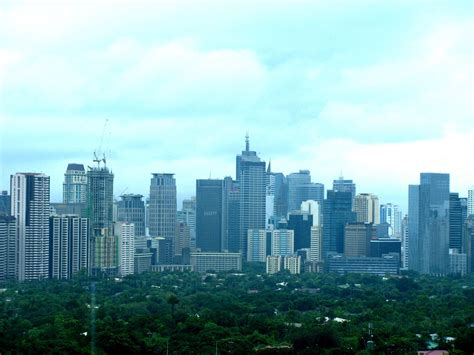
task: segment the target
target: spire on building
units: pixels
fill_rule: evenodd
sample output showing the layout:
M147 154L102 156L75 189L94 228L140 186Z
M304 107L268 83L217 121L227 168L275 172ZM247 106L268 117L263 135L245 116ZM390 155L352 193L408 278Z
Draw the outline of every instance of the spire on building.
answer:
M270 158L267 169L267 174L271 173L271 160Z
M250 150L249 135L247 131L246 136L246 151L249 152Z

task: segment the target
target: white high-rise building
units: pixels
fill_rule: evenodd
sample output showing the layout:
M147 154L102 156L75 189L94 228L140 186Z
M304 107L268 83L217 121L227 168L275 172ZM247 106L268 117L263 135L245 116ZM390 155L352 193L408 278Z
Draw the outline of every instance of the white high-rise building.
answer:
M280 256L267 256L266 259L266 273L270 274L274 274L277 273L281 271L282 261L282 257Z
M285 256L283 260L284 268L285 270L289 270L291 274L300 274L301 270L301 256Z
M310 256L310 261L319 262L323 261L322 260L322 230L321 226L315 226L311 227L311 235Z
M17 226L17 236L18 240L17 247L18 252L17 263L17 273L19 281L48 278L49 270L49 225L50 203L50 180L49 176L39 173L18 173L11 176L11 215L16 218Z
M380 205L380 222L389 224L388 235L393 238L401 239L402 235L402 213L398 207L400 206L390 203Z
M470 215L474 215L474 186L473 186L469 188L468 193L468 199L467 204L468 202L467 210L468 216Z
M120 261L119 260L120 270L120 276L126 276L134 273L135 244L135 225L132 223L120 222L115 223L115 235L118 237Z
M363 222L367 223L380 224L380 217L379 200L377 196L373 194L369 193L360 193L355 198L354 207L354 211L357 215L357 222Z
M306 200L301 203L301 208L300 208L302 212L306 212L311 215L313 216L313 226L320 226L321 218L320 219L321 213L320 204L318 201L312 200Z
M83 164L77 164L73 163L68 165L64 178L63 189L63 203L86 203L87 181L87 177L85 169Z
M294 251L294 231L287 229L278 229L272 230L271 239L271 254L276 256L277 255L284 256L289 255L293 255Z

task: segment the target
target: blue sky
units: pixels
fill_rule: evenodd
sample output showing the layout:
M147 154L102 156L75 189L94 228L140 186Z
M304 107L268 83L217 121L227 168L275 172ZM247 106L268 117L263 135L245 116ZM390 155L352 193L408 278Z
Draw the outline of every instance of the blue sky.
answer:
M471 1L286 1L81 1L73 2L45 1L3 1L0 5L0 125L1 155L0 188L8 188L10 174L20 171L42 171L52 176L52 200L60 200L64 170L70 161L92 165L92 153L98 147L105 119L109 119L103 146L107 153L109 165L115 173L115 194L125 191L147 194L151 172L176 172L180 200L194 194L195 178L220 177L234 174L235 154L242 150L246 131L250 133L252 147L277 171L287 173L310 168L313 180L327 185L342 172L357 183L358 191L377 193L383 202L395 202L407 206L407 184L418 182L419 171L450 172L452 189L464 195L474 179L471 162L474 140L474 5Z

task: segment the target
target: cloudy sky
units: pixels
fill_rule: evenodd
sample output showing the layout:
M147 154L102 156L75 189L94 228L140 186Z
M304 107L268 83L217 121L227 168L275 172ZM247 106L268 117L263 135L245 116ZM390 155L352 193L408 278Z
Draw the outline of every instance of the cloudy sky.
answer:
M311 170L313 180L329 185L340 173L356 182L358 191L378 193L382 201L407 205L407 184L417 183L420 171L450 172L452 189L464 195L474 180L473 160L474 143L474 3L470 1L313 1L297 0L267 1L88 1L66 2L3 0L0 5L0 189L9 189L9 174L21 171L38 171L51 175L52 201L61 200L63 175L68 162L92 164L93 151L99 148L105 120L109 120L102 145L115 176L115 194L130 192L148 194L150 172L175 172L180 199L194 195L195 178L220 177L235 174L235 154L243 149L246 131L250 133L251 145L267 163L271 158L273 170L288 173L303 169Z

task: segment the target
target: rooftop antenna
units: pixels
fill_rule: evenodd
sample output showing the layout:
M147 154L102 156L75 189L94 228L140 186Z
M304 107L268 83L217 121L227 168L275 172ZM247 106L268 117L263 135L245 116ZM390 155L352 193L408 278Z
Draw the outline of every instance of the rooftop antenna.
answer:
M246 138L246 151L248 152L250 149L249 137L249 133L247 131L246 135L245 140Z
M339 180L343 180L344 179L342 169L340 172Z

